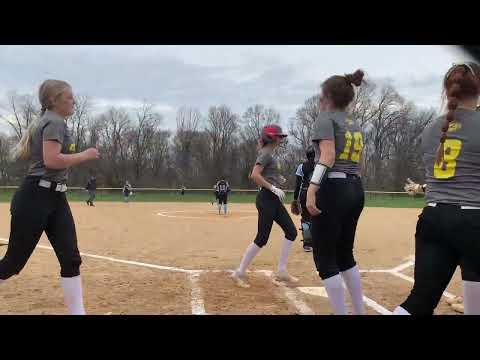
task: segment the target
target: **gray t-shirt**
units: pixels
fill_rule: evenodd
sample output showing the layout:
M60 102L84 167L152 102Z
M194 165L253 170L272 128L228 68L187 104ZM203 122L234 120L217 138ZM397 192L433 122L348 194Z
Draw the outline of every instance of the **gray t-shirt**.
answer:
M256 160L256 165L260 165L264 167L263 172L262 170L262 175L268 182L277 187L281 187L285 183L285 179L281 176L280 171L281 170L280 163L276 157L272 153L269 149L263 147L260 151L258 156Z
M317 143L321 140L335 140L335 146L336 158L335 163L331 171L344 172L344 173L360 175L359 163L363 146L363 139L360 127L356 121L352 119L346 112L332 111L320 112L314 124L313 128L312 141ZM320 157L318 146L315 146L316 156L316 162Z
M43 116L38 121L38 123L32 135L31 144L31 155L30 166L27 175L30 176L41 176L43 179L59 183L66 183L68 176L68 170L66 169L57 170L46 168L46 167L43 161L43 141L57 141L62 145L61 154L67 154L75 152L75 144L73 143L66 124L65 120L55 113L47 110Z
M440 143L441 129L445 121L445 115L438 118L425 129L422 135L422 148L424 164L426 169L426 201L431 202L480 207L480 112L466 109L456 109L455 114L455 121L450 124L444 148L444 163L436 166L436 152Z

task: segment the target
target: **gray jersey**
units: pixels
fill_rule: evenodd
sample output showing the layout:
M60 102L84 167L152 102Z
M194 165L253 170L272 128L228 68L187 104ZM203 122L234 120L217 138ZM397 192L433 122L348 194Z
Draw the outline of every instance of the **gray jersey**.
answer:
M363 147L363 139L360 127L356 121L351 119L346 112L333 111L329 112L320 112L314 124L313 128L312 141L317 143L321 140L335 140L335 148L336 158L335 163L331 171L344 172L344 173L360 175L360 170L359 165L361 154ZM315 146L316 156L316 162L320 157L318 146Z
M426 169L426 202L444 203L480 207L480 112L464 109L457 109L455 113L455 121L450 124L444 148L444 163L436 165L436 152L440 142L441 128L445 121L445 116L439 117L425 129L422 135L422 148L424 164Z
M63 169L57 170L46 168L46 167L43 161L43 141L56 141L62 145L61 152L63 154L67 154L75 152L75 146L67 129L67 126L65 120L55 113L47 110L43 116L37 121L39 122L33 132L31 142L31 161L27 176L41 176L43 179L59 183L66 183L68 175L68 169Z
M266 181L277 187L281 187L285 183L285 179L281 176L280 172L281 168L280 167L280 163L277 158L273 155L269 149L263 147L260 151L258 156L256 160L256 164L258 164L264 167L262 174Z

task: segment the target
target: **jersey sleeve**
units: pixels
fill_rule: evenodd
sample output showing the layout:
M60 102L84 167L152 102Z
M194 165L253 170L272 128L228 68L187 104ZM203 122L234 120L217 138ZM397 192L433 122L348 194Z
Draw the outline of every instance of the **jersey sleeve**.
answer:
M334 128L332 119L328 115L328 113L320 112L314 124L312 134L312 141L330 140L334 140Z
M55 119L52 119L47 122L43 129L42 137L43 141L56 141L63 145L65 139L66 131L66 125L64 121Z
M271 154L267 153L262 153L257 157L255 165L260 165L264 167L265 167L270 164L273 160L273 158Z

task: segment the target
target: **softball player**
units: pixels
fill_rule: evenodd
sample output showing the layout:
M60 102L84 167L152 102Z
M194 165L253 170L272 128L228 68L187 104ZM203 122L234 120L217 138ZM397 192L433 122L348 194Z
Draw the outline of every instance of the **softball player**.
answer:
M223 206L225 216L227 213L227 211L228 195L230 191L230 187L228 183L228 182L223 179L219 181L218 181L216 185L215 186L215 195L217 200L218 208L218 212L220 216L222 204Z
M96 182L96 178L93 174L87 183L86 188L89 194L89 199L86 201L87 205L92 206L94 206L93 201L95 199L96 195L96 189L97 187Z
M11 204L11 229L7 251L0 263L0 283L13 276L20 273L34 250L44 230L45 231L59 261L61 269L61 282L64 292L65 302L71 314L85 314L80 273L81 258L77 245L77 239L74 220L66 197L68 168L90 160L99 159L99 152L94 148L90 148L80 153L75 153L75 146L67 129L66 119L74 113L74 99L70 85L64 81L54 80L46 80L39 88L39 101L42 107L40 119L33 121L16 147L13 154L16 159L30 159L30 165L25 179L14 195Z
M124 198L124 202L129 202L129 198L132 193L132 187L128 180L127 180L124 185L122 190Z
M306 206L312 217L312 237L314 262L319 275L323 281L334 313L339 315L346 314L346 310L342 277L351 295L354 315L365 314L359 270L354 258L353 251L357 223L364 206L364 192L361 180L359 163L363 146L361 129L355 120L351 119L346 109L354 97L354 86L361 86L364 73L358 69L354 74L330 77L321 86L322 93L320 100L321 111L314 123L312 140L315 144L316 162L307 192Z
M296 185L294 193L294 199L291 205L291 212L295 215L301 215L301 227L303 238L303 248L305 252L311 252L313 249L311 245L311 217L306 207L306 195L311 176L315 165L315 151L313 146L309 146L306 152L307 161L299 165L296 171Z
M279 146L281 142L287 135L283 133L281 128L276 125L267 125L262 130L259 142L260 151L251 175L251 177L261 189L258 194L256 200L256 205L258 212L258 232L254 241L247 249L238 268L234 272L232 277L238 286L245 287L250 287L247 281L245 273L248 266L263 246L265 246L269 238L274 220L281 227L285 234L277 272L273 275L277 281L288 282L296 282L299 280L287 273L286 266L289 252L294 240L297 236L297 230L292 220L282 202L285 198L285 194L279 187L285 183L286 179L280 175L280 164L274 153L275 149Z
M426 170L426 186L424 187L427 205L419 217L417 224L415 238L415 269L413 289L407 299L395 309L394 314L432 315L458 265L461 269L463 282L463 302L465 315L480 314L480 213L480 114L476 109L480 94L480 65L468 62L463 64L454 64L446 74L443 81L444 95L447 99L448 112L437 119L425 129L422 135L422 146L423 158ZM422 192L422 186L412 186L412 192Z

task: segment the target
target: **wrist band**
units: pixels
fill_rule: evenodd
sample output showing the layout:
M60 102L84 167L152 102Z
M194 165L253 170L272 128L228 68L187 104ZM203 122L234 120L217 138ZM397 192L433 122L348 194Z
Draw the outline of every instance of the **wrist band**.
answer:
M315 185L320 186L322 182L325 177L325 175L329 168L325 165L318 162L315 166L314 171L311 178L310 183Z

